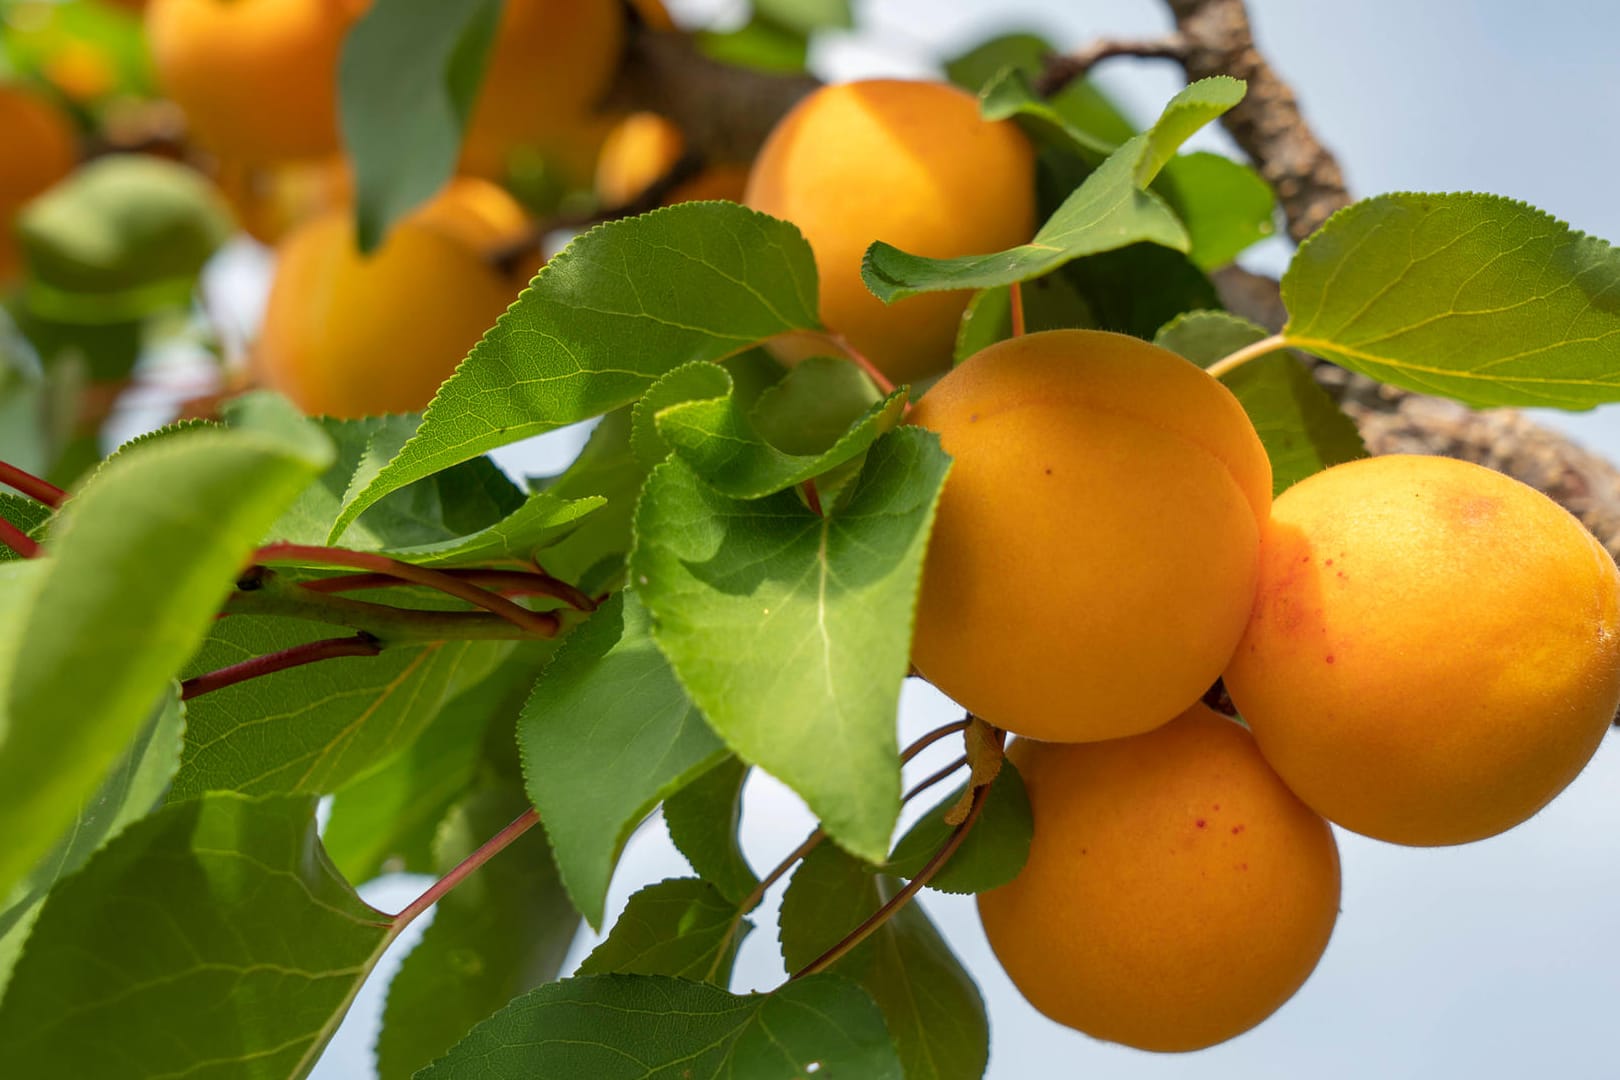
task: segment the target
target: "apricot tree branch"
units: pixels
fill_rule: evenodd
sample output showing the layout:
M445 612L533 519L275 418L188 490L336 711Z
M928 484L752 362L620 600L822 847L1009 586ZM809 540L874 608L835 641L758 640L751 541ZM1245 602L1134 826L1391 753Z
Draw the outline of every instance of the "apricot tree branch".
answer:
M1178 32L1151 39L1124 39L1100 38L1075 51L1049 58L1043 70L1035 81L1035 89L1043 96L1051 96L1075 80L1083 77L1100 62L1108 59L1122 57L1184 61L1188 47L1188 41Z
M8 486L25 495L53 508L59 508L66 497L66 492L55 485L16 466L0 460L0 485Z
M356 656L374 656L381 652L382 646L376 638L363 632L348 637L320 640L306 643L268 654L185 680L181 685L181 700L188 701L202 695L256 678L329 659Z
M18 527L5 518L0 517L0 543L9 548L22 558L27 559L36 558L39 554L39 544Z

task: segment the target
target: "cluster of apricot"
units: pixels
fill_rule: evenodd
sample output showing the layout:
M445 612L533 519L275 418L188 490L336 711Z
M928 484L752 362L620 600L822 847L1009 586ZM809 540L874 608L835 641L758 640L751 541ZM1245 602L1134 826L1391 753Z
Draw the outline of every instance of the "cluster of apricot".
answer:
M1199 1049L1236 1036L1269 1016L1303 984L1323 954L1338 915L1341 870L1330 822L1377 839L1412 845L1456 844L1492 836L1530 817L1568 784L1590 758L1620 705L1620 575L1608 554L1570 514L1532 488L1479 466L1443 458L1390 455L1321 471L1273 499L1273 475L1262 444L1237 398L1200 367L1142 340L1091 330L1058 330L1012 338L969 357L921 396L910 421L936 431L955 461L938 508L916 620L913 663L928 680L985 721L1020 736L1008 751L1028 786L1035 823L1029 862L1014 881L979 897L985 932L1013 983L1047 1016L1103 1039L1163 1052ZM934 294L883 307L860 285L860 253L875 238L936 257L999 250L1029 238L1032 181L1029 149L1013 127L982 121L971 99L930 83L867 82L823 89L791 112L765 145L747 188L749 204L798 223L816 251L823 317L897 381L945 368L965 295ZM1221 678L1247 726L1203 705L1205 693ZM794 342L785 359L817 347Z

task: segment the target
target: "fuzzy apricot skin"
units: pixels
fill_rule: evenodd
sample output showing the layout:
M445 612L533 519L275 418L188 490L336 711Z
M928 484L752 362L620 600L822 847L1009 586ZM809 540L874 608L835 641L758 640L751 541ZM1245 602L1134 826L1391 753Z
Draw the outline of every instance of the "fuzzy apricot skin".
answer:
M350 210L334 210L299 227L282 242L261 335L253 354L254 371L264 384L285 394L307 413L349 418L422 409L471 348L521 291L524 281L496 271L486 259L487 252L522 233L526 219L520 207L501 188L477 178L459 178L433 200L396 225L382 246L367 258L357 252Z
M595 111L620 65L626 37L626 21L622 4L573 0L506 0L462 146L461 170L495 180L505 177L516 153L538 153L568 185L588 185L599 149L614 120Z
M1193 1051L1230 1039L1266 1019L1295 993L1315 968L1332 934L1340 901L1340 870L1336 844L1328 824L1297 799L1265 763L1248 732L1200 704L1149 734L1091 744L1057 744L1018 740L1008 750L1028 789L1035 827L1028 861L1016 880L977 898L981 920L996 957L1025 998L1051 1019L1101 1039L1159 1052Z
M146 11L146 30L157 78L163 90L183 111L196 141L218 155L238 161L260 163L327 155L338 151L337 79L340 50L348 30L369 6L371 0L153 0Z
M893 381L908 382L948 367L968 291L928 293L886 305L867 289L859 274L865 250L878 239L912 253L942 258L994 252L1028 241L1034 229L1033 151L1015 124L982 120L976 97L944 84L895 80L868 80L824 87L805 98L776 125L756 158L743 200L750 207L797 224L813 249L820 282L820 314L825 325L846 337ZM828 351L825 344L806 346L784 344L789 361Z
M1297 484L1278 498L1262 542L1260 581L1254 613L1224 683L1277 772L1318 812L1346 828L1386 841L1423 846L1458 844L1496 835L1533 815L1570 783L1594 753L1620 703L1620 577L1610 556L1571 515L1540 493L1513 479L1473 464L1437 457L1394 455L1342 464Z
M1057 330L1000 342L971 357L931 388L909 415L912 423L937 431L954 462L942 494L925 564L912 655L915 666L947 695L999 728L1050 741L1087 741L1136 734L1162 724L1198 700L1224 669L1242 633L1253 601L1261 526L1270 511L1270 461L1240 404L1217 380L1179 356L1135 338L1097 331Z

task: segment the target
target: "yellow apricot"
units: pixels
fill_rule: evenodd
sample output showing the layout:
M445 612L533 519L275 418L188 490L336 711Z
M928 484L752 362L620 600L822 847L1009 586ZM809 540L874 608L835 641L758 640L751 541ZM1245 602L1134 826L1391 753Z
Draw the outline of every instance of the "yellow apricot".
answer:
M977 898L987 938L1002 966L1028 1002L1053 1020L1105 1040L1163 1053L1196 1050L1230 1039L1263 1021L1289 999L1312 973L1332 934L1340 897L1339 854L1329 825L1294 796L1267 765L1247 731L1197 704L1173 721L1147 734L1090 744L1057 744L1017 740L1008 751L1027 785L1035 826L1028 861L1016 880Z
M1313 809L1346 828L1386 841L1423 846L1462 843L1494 835L1532 816L1572 780L1594 753L1620 703L1620 576L1608 554L1570 514L1525 484L1479 466L1439 457L1393 455L1345 463L1309 478L1280 495L1262 539L1260 581L1252 619L1225 678L1227 688L1277 772Z
M872 242L882 240L910 252L933 257L950 257L998 251L1028 240L1034 228L1033 154L1027 140L1013 123L982 120L976 98L954 87L930 82L871 80L824 87L803 100L772 130L751 171L744 201L752 208L797 224L813 248L820 281L820 315L829 329L841 333L893 380L910 381L948 367L960 317L970 295L967 291L927 293L887 306L868 291L859 274L863 255ZM782 346L788 361L828 349L796 342Z
M619 66L626 33L624 8L617 2L566 0L506 0L463 145L461 168L466 173L497 179L505 177L514 154L527 150L541 154L570 184L588 183L598 150L613 121L595 111Z
M307 413L346 417L419 410L521 290L524 280L498 272L487 260L488 250L522 233L526 219L513 200L493 184L474 178L459 178L425 206L401 221L372 256L362 256L356 248L350 210L332 210L293 231L279 248L277 268L253 365L261 382L284 393Z
M1140 733L1163 723L1199 699L1219 675L1238 642L1253 601L1261 526L1269 511L1272 472L1262 446L1239 402L1218 381L1188 361L1139 339L1099 331L1055 330L1003 341L971 357L932 387L911 413L912 422L936 431L954 462L942 494L925 564L912 657L917 668L946 694L997 727L1051 741L1087 741Z
M274 245L296 226L324 212L350 204L353 198L353 177L346 159L340 155L327 158L284 162L263 166L221 162L217 178L220 189L232 207L243 230L263 244Z
M670 121L654 113L644 112L628 116L612 130L603 144L597 163L595 185L598 199L607 207L619 206L633 201L668 172L681 157L685 144L681 131ZM706 167L688 181L678 185L661 200L661 205L709 199L741 201L748 172L745 166L720 164Z
M165 93L180 106L197 141L223 157L254 163L331 154L339 149L336 94L338 62L343 37L369 5L369 0L152 0L146 15L146 30L158 80Z

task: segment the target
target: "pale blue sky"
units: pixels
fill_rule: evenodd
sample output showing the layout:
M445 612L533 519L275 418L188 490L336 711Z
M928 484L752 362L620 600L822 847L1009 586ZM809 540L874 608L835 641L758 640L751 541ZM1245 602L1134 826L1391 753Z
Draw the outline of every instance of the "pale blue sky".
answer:
M1325 959L1307 986L1269 1022L1237 1040L1191 1056L1156 1056L1101 1044L1042 1019L1017 996L989 954L970 901L927 894L926 906L984 989L991 1016L993 1080L1083 1077L1254 1080L1548 1076L1568 1080L1615 1078L1612 1011L1620 985L1620 746L1611 738L1581 778L1543 814L1501 838L1453 849L1407 850L1340 833L1345 885L1341 918ZM1614 135L1613 105L1620 96L1620 8L1602 0L1353 0L1250 0L1260 42L1298 91L1308 115L1342 159L1355 192L1479 189L1524 199L1598 236L1620 239L1620 142ZM1153 33L1168 25L1160 0L866 0L861 34L827 43L815 56L823 75L927 74L930 62L998 29L1042 28L1054 41L1078 44L1094 34ZM757 867L769 866L803 837L810 820L793 796L766 778L750 787L744 841ZM644 883L689 872L655 821L633 840L616 877L611 909ZM370 987L316 1075L324 1080L364 1076L380 986ZM1102 79L1140 116L1150 116L1180 84L1169 68L1123 64L1106 68ZM783 977L775 952L774 893L740 959L738 987L768 988ZM1620 423L1614 410L1553 418L1597 448L1620 458ZM903 740L957 714L927 687L909 687L903 707ZM416 882L377 883L375 903L399 907L420 887ZM672 9L700 16L729 8L727 0L671 0ZM1280 241L1257 255L1255 264L1278 270L1288 255ZM554 446L526 449L529 460L561 451Z

